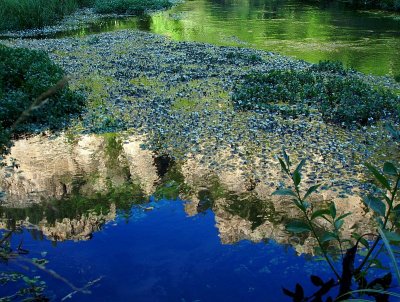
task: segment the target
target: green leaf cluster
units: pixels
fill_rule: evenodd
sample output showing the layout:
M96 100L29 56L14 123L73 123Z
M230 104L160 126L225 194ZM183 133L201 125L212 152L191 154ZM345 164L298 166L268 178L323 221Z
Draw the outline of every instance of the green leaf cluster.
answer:
M0 142L3 149L6 144L8 135L7 131L21 116L24 111L31 106L35 99L54 86L60 80L64 77L64 72L61 68L51 61L47 54L41 51L30 50L22 48L11 48L0 44ZM15 132L28 132L47 129L59 129L66 125L72 115L79 113L83 109L84 103L84 96L71 90L66 86L58 91L47 99L42 106L32 109L28 117L13 130Z

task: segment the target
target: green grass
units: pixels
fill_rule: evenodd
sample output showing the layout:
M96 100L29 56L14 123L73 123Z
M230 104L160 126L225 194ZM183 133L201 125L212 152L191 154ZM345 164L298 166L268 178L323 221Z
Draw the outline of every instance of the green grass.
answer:
M96 12L101 13L134 14L142 14L147 11L163 9L171 7L172 3L167 0L0 0L0 30L17 30L33 28L41 28L45 26L53 24L65 16L70 14L80 7L89 6L94 7Z
M78 7L91 4L91 0L61 0L63 1L55 0L2 0L0 3L0 30L26 29L29 28L40 28L44 26L52 24L66 15L73 13Z

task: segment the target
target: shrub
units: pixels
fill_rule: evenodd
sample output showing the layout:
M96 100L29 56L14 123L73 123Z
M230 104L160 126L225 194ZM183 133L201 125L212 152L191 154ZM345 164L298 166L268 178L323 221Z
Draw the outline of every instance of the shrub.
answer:
M242 82L235 86L233 96L234 105L237 110L244 110L267 109L280 112L279 108L291 105L300 113L304 113L311 107L317 108L325 120L329 122L350 124L354 122L364 125L371 119L377 120L389 113L397 114L400 98L387 89L373 87L355 76L352 72L345 69L340 63L328 62L322 62L304 70L273 70L266 74L252 73L244 76ZM293 115L293 110L289 111Z
M171 7L172 3L167 0L96 0L95 5L95 10L99 13L107 13L130 14L142 14L147 11L163 9Z
M46 53L39 51L35 51L21 48L17 49L7 47L0 45L0 127L5 129L10 128L26 109L28 109L36 98L53 86L64 77L64 73L62 69L52 62ZM16 132L30 131L36 128L43 129L43 127L53 129L57 129L65 125L71 114L77 114L83 107L83 97L79 94L68 89L68 87L64 87L48 98L44 105L32 110L27 118L16 127Z

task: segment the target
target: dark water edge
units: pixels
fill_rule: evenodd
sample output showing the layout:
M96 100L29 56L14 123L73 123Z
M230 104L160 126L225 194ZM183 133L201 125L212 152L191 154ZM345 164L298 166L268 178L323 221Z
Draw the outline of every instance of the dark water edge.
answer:
M119 215L116 219L105 224L99 232L94 233L91 240L75 242L71 241L53 242L42 237L36 232L26 229L12 240L17 245L22 239L24 248L30 251L30 256L48 260L47 268L57 272L77 286L83 286L88 282L103 277L91 289L92 295L74 294L72 301L267 301L276 302L285 300L281 290L281 286L293 288L297 282L307 280L310 274L316 271L325 279L328 275L329 269L325 263L310 261L310 257L298 257L292 248L279 245L272 241L256 243L244 241L234 244L221 244L215 224L215 217L210 210L196 216L189 217L185 214L182 200L163 200L149 203L153 210L147 211L140 207L133 207L128 218L124 215ZM62 282L39 272L31 272L43 276L48 284L50 297L56 301L73 291ZM314 288L309 284L305 289L310 291ZM7 268L11 270L16 267L11 264ZM9 286L5 291L13 289Z

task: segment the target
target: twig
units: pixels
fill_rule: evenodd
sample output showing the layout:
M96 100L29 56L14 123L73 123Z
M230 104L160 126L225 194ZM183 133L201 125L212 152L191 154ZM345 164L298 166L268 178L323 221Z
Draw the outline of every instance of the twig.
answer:
M90 281L81 289L83 290L88 288L98 282L102 280L103 276L100 277L92 281ZM75 291L72 292L67 295L61 299L61 301L65 301L67 299L71 299L74 294L78 293L79 292L75 290ZM90 294L90 291L89 292Z
M52 87L43 93L33 101L29 108L26 109L13 124L10 128L10 133L14 132L18 124L19 124L23 121L30 115L31 111L32 111L38 108L47 102L48 98L57 93L57 92L65 87L68 81L68 78L69 77L65 76L60 80Z
M90 291L86 291L85 288L79 288L74 285L68 280L60 275L54 271L50 269L45 268L43 265L38 264L31 260L20 257L18 260L28 263L41 270L42 271L47 273L54 278L59 280L66 284L67 285L73 290L79 292L81 292L87 294L91 293Z

